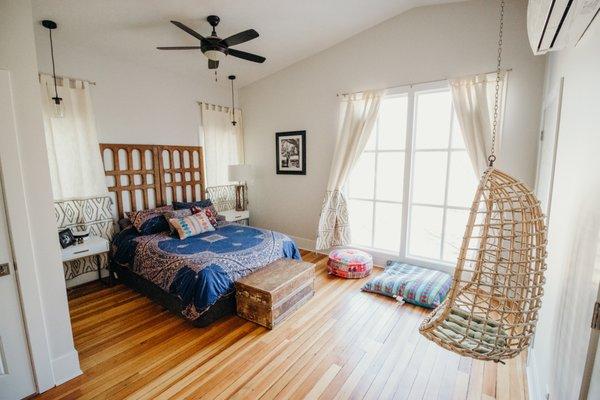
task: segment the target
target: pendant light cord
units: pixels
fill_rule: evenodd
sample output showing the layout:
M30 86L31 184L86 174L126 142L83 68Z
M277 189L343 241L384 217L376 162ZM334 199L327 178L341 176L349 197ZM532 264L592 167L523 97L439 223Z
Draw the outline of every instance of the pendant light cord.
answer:
M232 103L232 125L236 126L235 115L235 103L234 90L233 79L231 79L231 85Z
M496 81L495 86L494 109L492 131L491 146L490 155L488 158L490 168L496 160L495 149L496 138L498 126L499 104L500 84L502 71L501 70L502 51L503 39L503 33L504 13L505 1L501 0L500 3L499 31L498 38L498 51L497 58Z
M59 105L59 97L57 91L57 85L55 69L55 64L53 48L52 29L49 29L50 41L51 57L52 63L53 79L55 91L55 102L56 104L57 100Z

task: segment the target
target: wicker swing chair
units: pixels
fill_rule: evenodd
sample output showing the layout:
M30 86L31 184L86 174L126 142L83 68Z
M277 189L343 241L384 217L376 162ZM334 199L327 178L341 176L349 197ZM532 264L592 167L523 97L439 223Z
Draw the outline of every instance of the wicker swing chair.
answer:
M424 336L445 348L462 355L483 360L498 361L514 357L527 347L534 330L543 292L546 249L546 234L544 218L537 199L525 185L491 166L484 174L475 196L449 294L445 301L424 320L419 329Z
M545 219L538 201L534 195L524 184L493 167L498 116L498 104L501 61L504 1L501 1L495 100L491 152L489 158L489 167L483 175L472 205L450 291L445 301L432 312L422 323L419 329L422 335L443 347L461 355L481 360L497 362L514 357L527 347L534 332L543 293L546 250L546 232Z

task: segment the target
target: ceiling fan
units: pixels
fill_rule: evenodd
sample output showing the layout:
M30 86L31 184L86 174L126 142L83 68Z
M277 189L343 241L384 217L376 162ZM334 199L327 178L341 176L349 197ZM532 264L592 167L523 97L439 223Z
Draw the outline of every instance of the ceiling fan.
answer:
M160 50L185 50L200 49L204 55L208 58L208 69L217 69L219 65L219 61L228 55L258 63L263 63L267 58L246 52L230 48L231 47L248 41L256 38L260 35L253 28L236 34L224 39L219 38L216 33L215 27L219 24L220 18L215 15L211 15L206 18L212 28L212 32L210 36L204 37L192 29L180 22L176 21L169 21L173 24L189 34L200 40L200 46L156 47Z

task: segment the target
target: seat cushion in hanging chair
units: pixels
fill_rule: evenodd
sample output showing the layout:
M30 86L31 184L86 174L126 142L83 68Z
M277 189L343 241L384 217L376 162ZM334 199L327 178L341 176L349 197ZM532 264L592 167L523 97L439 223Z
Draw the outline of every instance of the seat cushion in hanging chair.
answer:
M451 285L451 278L449 274L439 271L402 263L389 260L384 272L375 277L363 286L361 290L380 294L427 308L436 308L445 298Z
M362 278L367 276L372 272L373 264L372 256L365 252L357 249L335 249L330 252L328 262L328 272L330 274L345 278Z

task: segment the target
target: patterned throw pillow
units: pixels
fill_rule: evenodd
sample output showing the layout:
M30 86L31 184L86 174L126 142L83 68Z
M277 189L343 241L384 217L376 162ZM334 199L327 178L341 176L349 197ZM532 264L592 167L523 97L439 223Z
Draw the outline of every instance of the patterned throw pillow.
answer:
M216 221L224 221L225 217L218 214L216 209L213 204L211 199L207 199L194 202L173 202L173 206L175 210L184 209L191 209L194 207L202 209L208 209L211 211L212 215Z
M169 230L169 226L168 222L163 215L166 212L174 210L172 206L163 206L154 209L129 212L126 215L130 220L133 225L141 234L146 235L153 234Z
M187 217L191 215L192 215L192 211L189 209L181 209L179 210L174 210L168 211L163 214L165 219L169 221L174 218L180 218ZM171 234L175 232L175 228L169 222L169 226Z
M419 267L394 261L388 261L385 271L374 278L364 285L362 289L364 291L376 293L388 296L424 307L431 308L437 307L446 297L451 285L452 280L449 274L439 271Z
M180 239L185 239L185 238L197 235L201 233L215 230L204 212L199 212L186 217L169 219L169 223L176 229Z
M202 212L204 212L208 218L214 228L218 228L218 223L216 218L212 210L214 209L212 206L207 208L202 208L195 206L193 206L190 210L192 214L196 214Z

